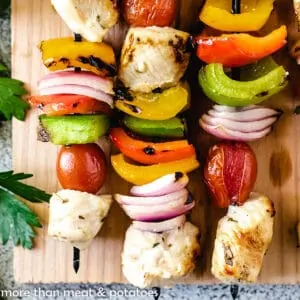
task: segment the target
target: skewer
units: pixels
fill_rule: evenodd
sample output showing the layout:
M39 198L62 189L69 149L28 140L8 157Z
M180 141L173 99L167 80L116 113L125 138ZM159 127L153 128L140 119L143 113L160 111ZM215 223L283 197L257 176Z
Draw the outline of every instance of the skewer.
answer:
M82 36L80 34L76 33L74 33L74 38L75 42L82 42Z
M77 272L78 274L78 271L80 267L80 249L76 248L78 247L73 247L73 268L76 274Z
M155 299L153 300L158 300L160 298L161 292L161 288L159 287L153 287L153 289L154 293L155 293L153 297Z
M239 0L232 0L232 9L231 13L234 14L240 14L241 12L241 1Z
M239 285L233 284L231 285L230 286L230 292L233 300L237 299L239 292Z
M80 266L80 249L76 247L73 247L73 268L76 274L78 273ZM80 34L74 33L74 41L77 42L81 42L82 40L82 36ZM77 72L81 72L81 68L76 67L74 71Z
M234 14L240 14L241 12L241 1L239 0L232 0L232 9L231 13ZM235 284L231 284L230 287L230 292L233 300L237 299L239 292L239 285ZM232 69L232 74L234 78L239 78L240 76L240 74L239 69L235 68Z
M241 1L239 0L232 0L232 8L231 13L234 14L240 14L241 12ZM239 80L240 78L240 74L239 69L235 68L233 68L232 71L232 78L236 80Z

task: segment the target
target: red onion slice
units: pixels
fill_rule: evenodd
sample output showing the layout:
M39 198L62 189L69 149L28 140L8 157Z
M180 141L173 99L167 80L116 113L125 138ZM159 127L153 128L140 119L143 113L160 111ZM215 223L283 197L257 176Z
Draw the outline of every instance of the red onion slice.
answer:
M185 174L181 172L177 172L175 173L169 174L162 177L150 183L144 185L138 186L133 186L130 191L134 196L142 196L147 197L160 196L172 193L180 190L184 188L188 184L189 180L188 176Z
M231 130L226 128L222 126L213 126L208 124L201 119L200 119L199 123L202 128L207 132L219 138L228 140L245 141L251 141L259 139L264 137L270 133L271 131L271 127L269 127L261 131L258 131L247 133L244 132Z
M77 85L89 87L93 89L99 90L105 93L113 95L114 93L113 88L113 84L112 80L98 76L90 72L84 71L79 72L65 71L59 71L50 73L41 79L38 84L39 90L51 87L65 85Z
M73 94L87 96L106 103L112 107L113 108L113 97L99 90L94 89L83 85L77 85L73 84L75 85L65 85L55 86L44 88L40 90L40 94L43 95L65 94Z
M208 115L218 118L222 118L234 121L244 122L257 121L265 119L271 117L275 116L279 116L281 114L280 112L273 109L264 107L261 107L257 106L259 107L250 110L240 111L234 111L230 112L222 111L218 111L213 109L208 111Z
M181 200L177 200L177 201L166 203L167 204L148 206L124 205L122 207L127 215L133 220L142 221L157 221L166 220L186 213L193 208L195 204L194 200L190 203L186 204Z
M201 118L203 122L204 122L209 125L216 126L221 126L226 128L227 129L235 131L240 131L246 133L261 131L269 127L274 123L276 122L277 118L278 117L272 117L256 121L244 122L235 121L223 118L218 118L210 116L206 114L204 114Z
M144 231L156 232L156 233L168 231L175 229L182 226L185 222L186 221L186 217L184 214L179 216L165 221L159 222L149 222L133 221L133 227L139 230Z
M187 189L182 189L180 190L163 196L153 197L134 197L117 194L113 198L121 205L126 205L145 206L149 206L165 204L172 202L181 201L184 203L186 202L189 196L189 193Z

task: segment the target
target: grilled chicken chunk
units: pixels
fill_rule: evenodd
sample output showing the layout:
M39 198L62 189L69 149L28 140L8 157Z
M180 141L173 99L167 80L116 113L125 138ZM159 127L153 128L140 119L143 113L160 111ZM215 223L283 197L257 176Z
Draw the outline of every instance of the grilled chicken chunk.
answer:
M136 92L148 93L157 88L166 88L174 86L178 83L184 74L188 65L190 57L188 50L188 46L189 34L169 27L147 27L145 28L131 28L128 32L122 50L119 77L125 86Z
M135 229L132 224L127 231L123 250L122 259L123 273L130 283L141 288L153 286L158 286L163 283L169 282L176 278L184 276L193 271L195 267L195 259L199 253L200 249L197 238L199 232L198 228L187 222L180 228L162 233L157 233L142 231Z
M87 40L91 42L101 42L103 38L110 28L114 26L118 22L119 14L115 1L111 0L51 0L52 4L55 8L58 13L70 29L74 32L80 34Z
M112 202L112 198L111 195L104 195L98 196L82 192L71 190L61 190L60 192L54 193L50 200L50 209L48 233L51 236L63 241L66 241L71 243L78 248L83 249L87 247L91 241L97 234L100 230L103 224L103 220L108 213Z
M275 210L272 201L265 196L257 193L251 193L250 198L243 206L230 206L227 215L219 221L212 260L212 272L215 277L224 282L255 282L260 272L264 256L272 239Z
M300 42L299 38L300 24L300 0L293 0L295 16L297 21L297 25L299 25L295 28L291 28L293 27L289 26L289 43L293 44L292 45L290 51L290 55L294 58L296 59L298 65L300 65Z
M300 28L300 0L293 0L295 14L296 16L299 28Z

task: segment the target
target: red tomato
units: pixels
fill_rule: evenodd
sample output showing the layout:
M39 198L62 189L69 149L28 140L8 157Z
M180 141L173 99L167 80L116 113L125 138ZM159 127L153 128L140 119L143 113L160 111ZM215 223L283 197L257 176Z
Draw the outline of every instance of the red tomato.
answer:
M39 108L47 115L53 116L57 116L71 114L85 114L98 113L111 114L111 109L108 104L86 96L79 95L61 94L57 95L33 96L28 98L29 103L35 108Z
M123 0L123 7L124 17L128 24L132 26L139 26L143 27L150 26L170 26L174 22L176 14L176 0L166 0L162 1L152 0Z
M95 144L85 144L81 145L63 146L60 151L57 160L56 171L57 169L57 175L60 183L64 189L71 189L94 194L99 191L105 182L108 169L105 154L99 146Z

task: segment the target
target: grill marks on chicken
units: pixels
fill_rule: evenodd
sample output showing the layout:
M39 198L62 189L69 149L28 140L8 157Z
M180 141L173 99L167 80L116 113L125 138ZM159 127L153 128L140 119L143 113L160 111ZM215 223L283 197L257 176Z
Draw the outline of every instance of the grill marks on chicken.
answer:
M145 28L132 28L129 30L124 43L122 51L119 77L126 87L130 88L133 91L144 93L149 93L154 90L160 88L166 88L174 86L178 83L183 76L189 63L190 55L188 50L189 34L172 28L166 27L162 28L153 26Z
M272 239L273 233L273 227L275 211L272 201L265 196L255 193L251 193L250 198L243 206L229 206L228 215L219 220L212 261L212 274L223 282L255 282L261 269L263 258Z
M129 282L141 288L160 285L171 282L176 279L192 272L195 267L195 260L201 250L197 239L199 232L198 228L186 221L181 227L176 229L162 233L157 233L142 231L135 229L132 224L127 231L123 250L122 259L123 273Z

